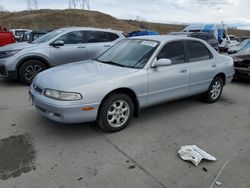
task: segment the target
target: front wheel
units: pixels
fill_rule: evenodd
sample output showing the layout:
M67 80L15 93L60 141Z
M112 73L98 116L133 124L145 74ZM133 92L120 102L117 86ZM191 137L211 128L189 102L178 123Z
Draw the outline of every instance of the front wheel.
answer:
M19 76L21 81L25 84L30 85L35 77L38 73L43 71L47 68L45 64L37 60L30 60L22 64L19 70Z
M109 96L105 99L101 105L98 116L97 121L98 125L105 131L110 132L115 132L119 131L123 129L128 125L132 118L134 113L134 105L131 99L128 95L120 93L121 94L113 94Z
M210 85L209 89L208 90L204 95L203 93L203 98L206 102L210 103L214 103L218 101L222 93L224 85L223 82L222 78L218 77L216 77L212 82Z

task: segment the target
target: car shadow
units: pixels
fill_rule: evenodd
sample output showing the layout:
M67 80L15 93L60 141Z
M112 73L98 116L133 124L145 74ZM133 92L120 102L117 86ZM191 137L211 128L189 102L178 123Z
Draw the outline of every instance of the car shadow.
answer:
M233 83L236 83L240 85L250 87L249 83L250 85L250 78L243 78L237 77L239 78L235 78L233 81Z
M0 85L2 86L13 87L22 86L26 86L27 88L27 86L23 84L19 81L18 80L14 80L2 79L0 77Z

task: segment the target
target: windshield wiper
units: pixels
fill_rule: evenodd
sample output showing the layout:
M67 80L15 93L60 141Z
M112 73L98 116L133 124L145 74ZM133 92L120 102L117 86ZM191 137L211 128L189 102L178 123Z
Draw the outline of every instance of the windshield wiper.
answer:
M118 66L123 67L127 67L125 66L120 64L112 61L103 61L96 59L94 60L96 61L107 64Z

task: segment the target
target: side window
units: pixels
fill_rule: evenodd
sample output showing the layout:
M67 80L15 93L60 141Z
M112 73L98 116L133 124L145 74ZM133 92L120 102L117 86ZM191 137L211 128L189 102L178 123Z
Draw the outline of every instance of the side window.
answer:
M108 32L105 34L107 34L110 41L114 41L120 37L118 35L113 33Z
M182 41L178 41L174 42L171 42L165 45L158 55L157 58L158 59L166 58L171 60L173 64L176 64L185 63L185 54L184 45Z
M76 44L83 43L83 33L80 31L73 31L75 32L71 32L66 34L62 36L58 39L57 40L65 41L64 42L64 44Z
M200 42L196 41L186 41L188 53L189 53L189 62L199 61L211 59L212 57L211 53L210 52L206 46Z
M109 40L105 32L97 31L86 31L84 32L86 43L96 43L109 42Z

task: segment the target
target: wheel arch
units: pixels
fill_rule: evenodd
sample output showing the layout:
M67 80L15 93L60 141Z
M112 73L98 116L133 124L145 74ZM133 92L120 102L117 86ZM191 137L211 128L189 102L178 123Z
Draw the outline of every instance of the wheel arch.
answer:
M220 77L221 79L222 77L223 83L224 86L226 83L226 77L225 73L222 72L217 74L216 75L214 78Z
M29 57L25 57L20 60L19 61L17 64L16 68L16 72L19 79L19 71L21 66L27 61L33 60L37 60L45 64L47 68L50 68L51 66L49 62L49 61L44 58L40 56L27 56Z
M124 87L122 88L115 89L111 91L102 99L101 104L99 108L98 111L98 115L101 108L101 105L102 105L106 98L115 93L124 93L128 95L132 100L134 105L134 112L133 116L135 117L139 117L140 113L140 106L139 101L136 94L133 90L129 88Z

